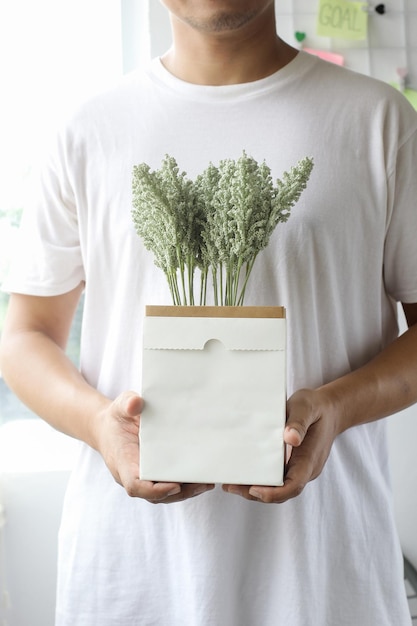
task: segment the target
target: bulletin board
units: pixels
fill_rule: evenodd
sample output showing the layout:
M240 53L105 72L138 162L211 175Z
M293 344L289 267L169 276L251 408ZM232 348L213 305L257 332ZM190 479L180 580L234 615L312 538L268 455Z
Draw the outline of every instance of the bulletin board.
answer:
M336 61L342 62L345 67L377 78L404 89L417 108L417 63L417 0L395 0L360 2L353 0L276 0L277 29L280 36L291 45L315 51L334 54Z

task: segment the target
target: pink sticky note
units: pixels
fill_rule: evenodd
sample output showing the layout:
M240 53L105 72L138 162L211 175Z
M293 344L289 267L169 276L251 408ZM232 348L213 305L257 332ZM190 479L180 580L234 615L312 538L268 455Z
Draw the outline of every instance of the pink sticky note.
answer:
M320 58L332 63L343 66L344 64L344 57L341 55L336 53L323 50L314 49L310 48L303 48L303 50L313 55L320 57Z

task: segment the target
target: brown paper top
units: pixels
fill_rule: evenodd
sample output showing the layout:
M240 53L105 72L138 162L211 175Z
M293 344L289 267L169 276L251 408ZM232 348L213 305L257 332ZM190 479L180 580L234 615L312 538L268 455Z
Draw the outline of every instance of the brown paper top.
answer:
M195 306L153 305L146 305L146 316L165 317L209 317L214 318L218 317L225 318L285 318L285 308L281 306Z

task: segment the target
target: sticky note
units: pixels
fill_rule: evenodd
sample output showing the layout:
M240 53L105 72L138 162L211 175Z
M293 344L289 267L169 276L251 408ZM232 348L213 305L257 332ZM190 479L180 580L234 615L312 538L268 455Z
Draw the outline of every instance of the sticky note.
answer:
M304 51L316 56L329 62L339 65L344 66L344 58L342 55L332 52L324 50L315 49L309 48L303 48Z
M405 88L402 93L407 99L413 107L417 110L417 91L413 89L409 88ZM392 83L392 84L396 89L400 89L400 86L396 83Z
M344 39L359 40L367 39L368 14L366 10L368 4L364 2L357 2L346 0L320 0L317 21L317 34L321 36Z
M404 95L409 101L413 107L417 110L417 91L415 90L406 88L403 93L404 93Z

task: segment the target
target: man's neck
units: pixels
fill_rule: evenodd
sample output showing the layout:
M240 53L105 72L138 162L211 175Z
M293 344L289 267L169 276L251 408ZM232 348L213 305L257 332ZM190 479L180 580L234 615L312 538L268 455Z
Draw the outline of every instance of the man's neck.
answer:
M296 56L297 51L284 42L277 36L274 23L262 28L244 28L232 33L222 33L212 34L202 33L192 28L179 20L172 18L173 37L174 43L172 47L161 59L163 64L170 73L187 82L205 85L223 85L250 82L269 76L283 67Z

